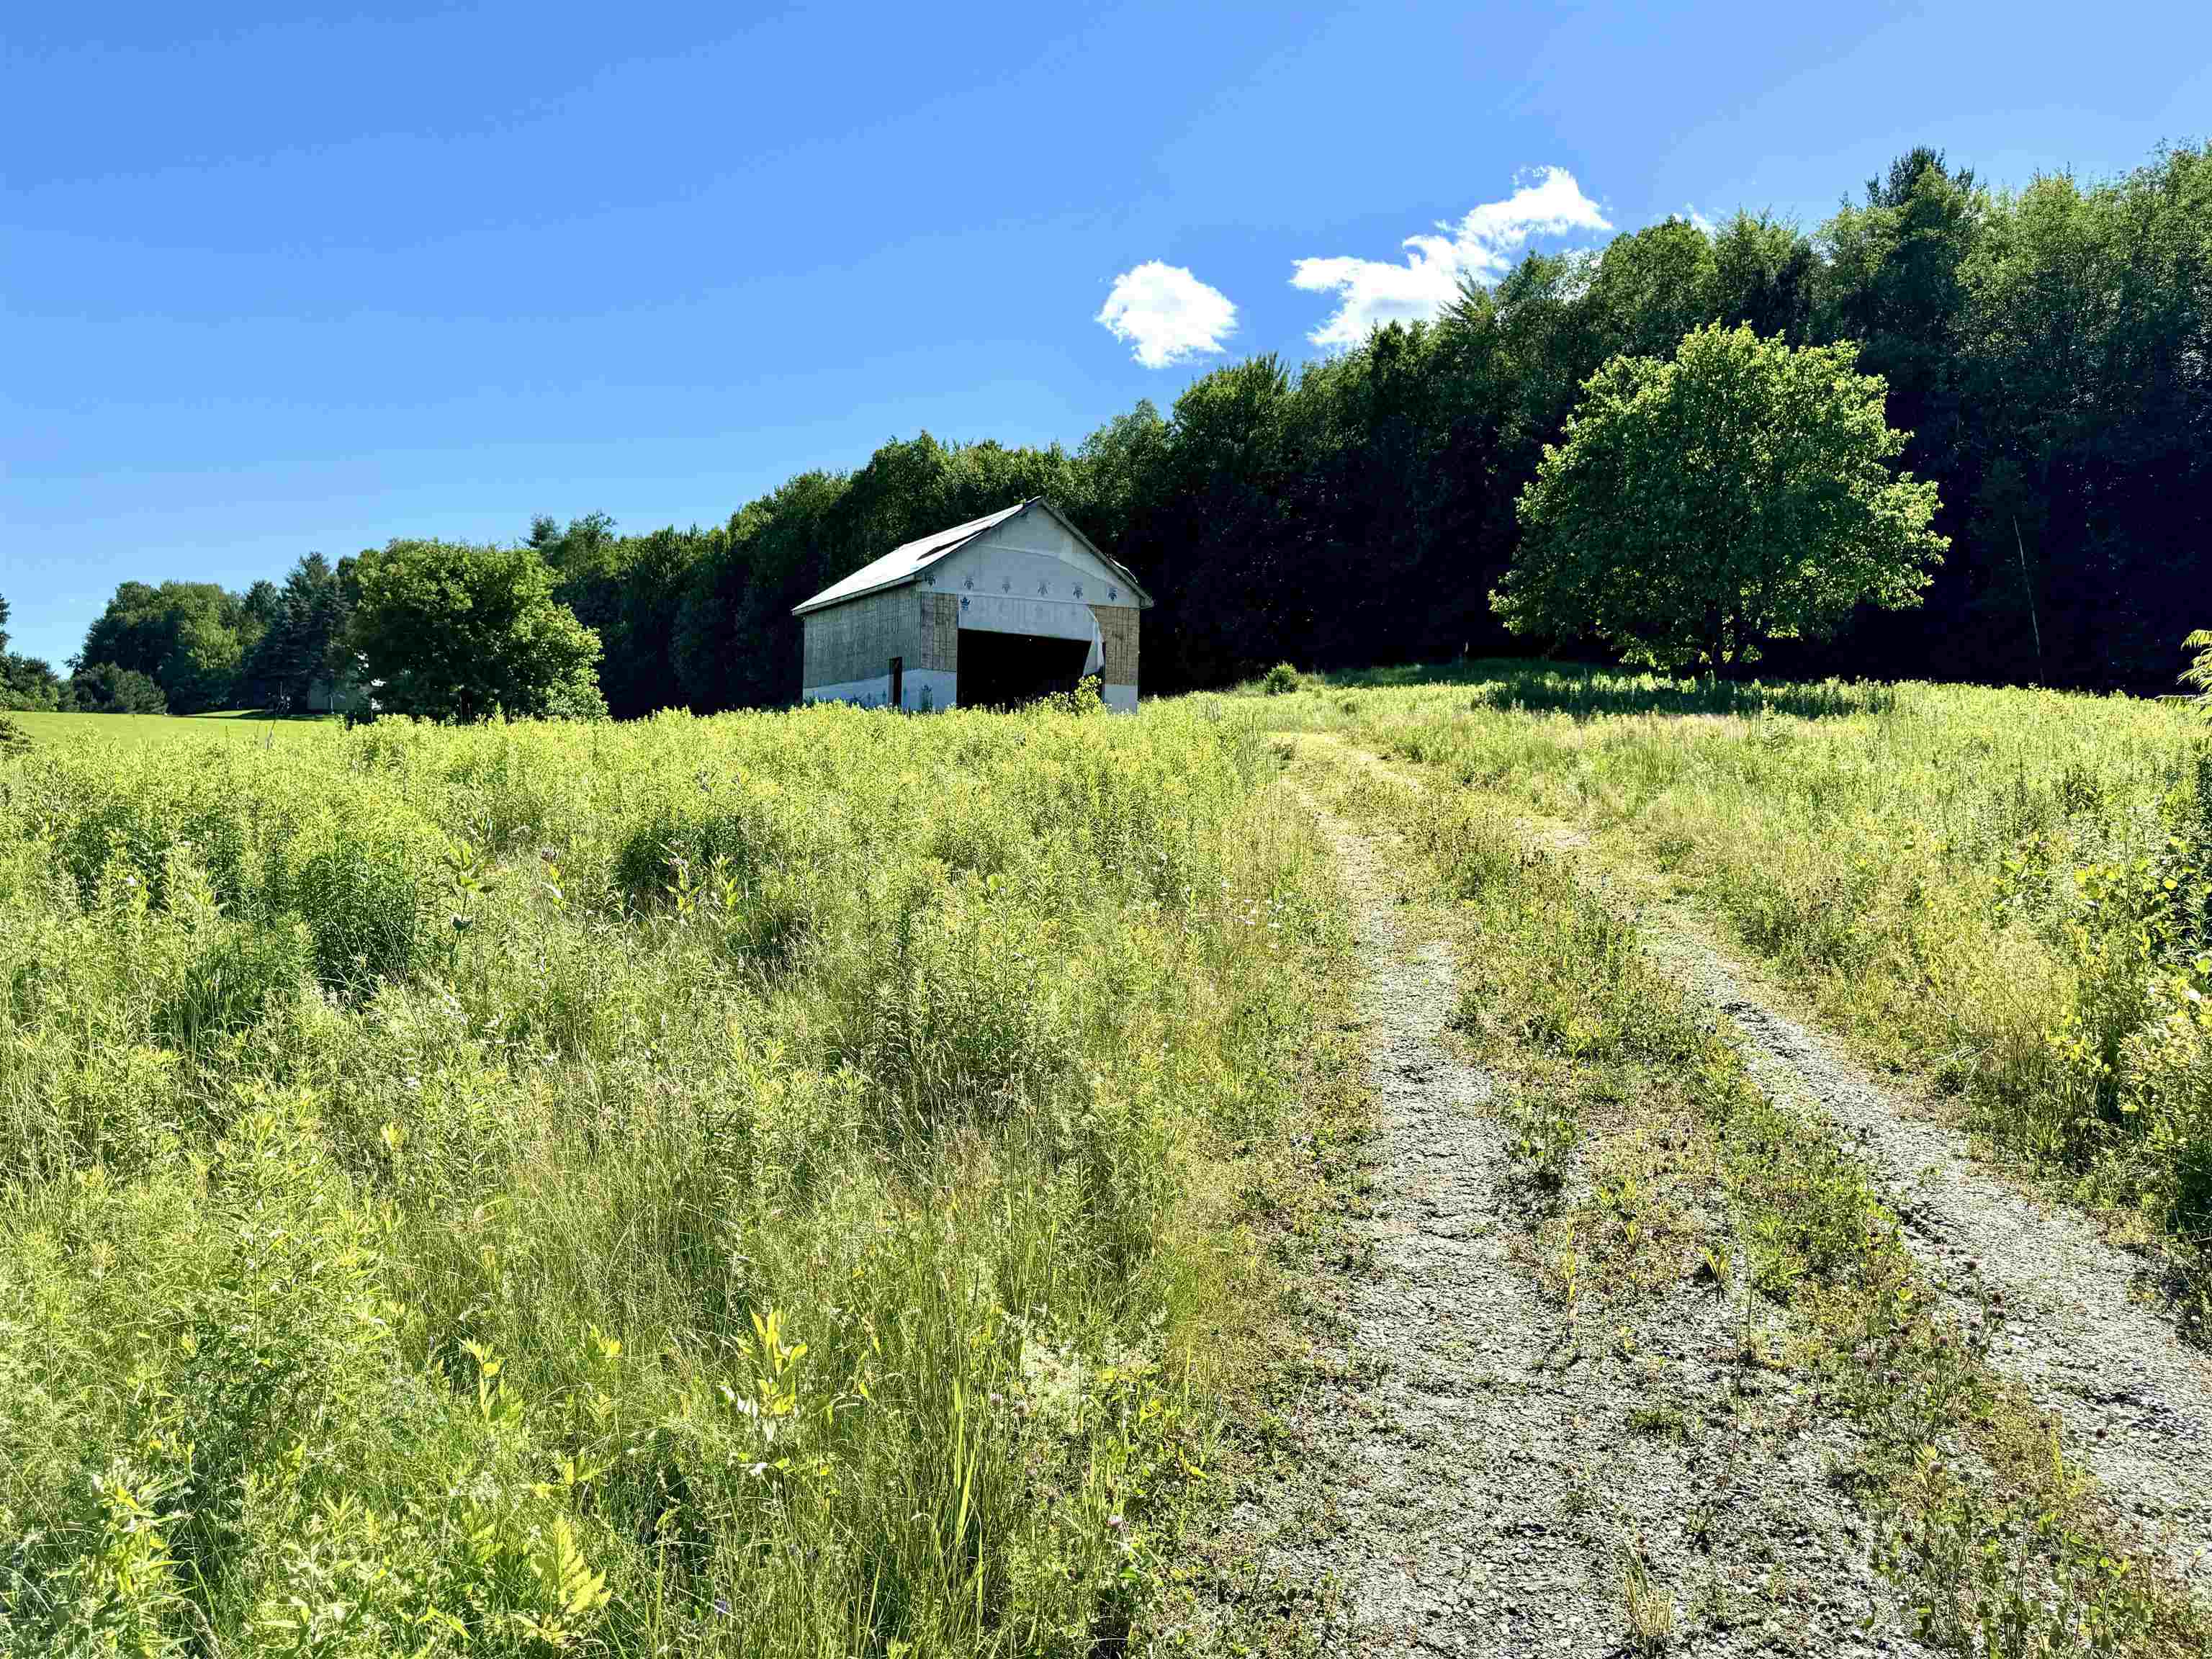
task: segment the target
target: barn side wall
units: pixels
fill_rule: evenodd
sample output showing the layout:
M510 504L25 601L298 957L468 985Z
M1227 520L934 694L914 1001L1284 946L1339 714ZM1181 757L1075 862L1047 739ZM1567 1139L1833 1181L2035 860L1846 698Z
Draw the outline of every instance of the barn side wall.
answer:
M889 666L893 657L902 659L902 706L911 709L948 708L954 702L957 604L948 595L921 592L908 586L866 596L803 617L802 695L805 702L842 701L874 707L889 703L890 690Z
M808 688L854 682L886 674L890 658L903 657L912 663L921 640L913 591L902 588L869 595L804 617L802 684Z
M911 713L949 709L956 705L956 676L950 672L906 669L902 675L902 707ZM813 685L805 689L803 701L809 702L841 702L872 708L890 706L891 684L887 672L854 681Z

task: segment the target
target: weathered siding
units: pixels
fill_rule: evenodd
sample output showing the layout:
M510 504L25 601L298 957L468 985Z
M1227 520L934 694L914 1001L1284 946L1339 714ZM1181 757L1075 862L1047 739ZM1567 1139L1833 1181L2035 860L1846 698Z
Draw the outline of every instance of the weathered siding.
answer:
M919 606L913 588L898 588L866 596L803 617L803 686L811 688L866 680L886 674L891 657L903 657L908 668L919 667L918 655L922 645Z
M958 600L953 593L909 588L900 591L911 601L918 597L917 643L910 667L950 673L957 672Z
M1139 611L1133 606L1094 604L1089 607L1099 623L1103 657L1103 683L1109 686L1136 687L1139 684Z

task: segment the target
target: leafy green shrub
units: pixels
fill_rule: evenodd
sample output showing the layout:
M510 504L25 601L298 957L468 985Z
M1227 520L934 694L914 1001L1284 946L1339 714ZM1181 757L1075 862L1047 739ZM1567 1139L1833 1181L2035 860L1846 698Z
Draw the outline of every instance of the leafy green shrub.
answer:
M1279 662L1267 670L1261 678L1261 688L1267 696L1281 695L1297 690L1301 684L1301 677L1293 665L1286 662Z

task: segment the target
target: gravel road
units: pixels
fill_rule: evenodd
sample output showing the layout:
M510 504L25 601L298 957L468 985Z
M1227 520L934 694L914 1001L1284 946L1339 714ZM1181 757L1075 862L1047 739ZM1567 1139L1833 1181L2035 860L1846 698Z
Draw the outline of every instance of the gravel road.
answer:
M1870 1568L1863 1524L1826 1475L1853 1455L1847 1428L1822 1420L1772 1374L1739 1363L1745 1307L1693 1285L1585 1328L1539 1291L1515 1249L1531 1224L1511 1186L1506 1135L1488 1103L1492 1080L1453 1054L1445 1035L1456 1000L1449 945L1410 936L1377 844L1325 814L1322 820L1358 908L1369 1082L1376 1096L1371 1266L1344 1283L1341 1330L1323 1339L1292 1438L1310 1452L1241 1512L1276 1575L1339 1592L1324 1650L1348 1654L1606 1654L1636 1650L1626 1601L1627 1559L1641 1559L1678 1653L1911 1654L1891 1587ZM1650 1432L1653 1407L1666 1408L1679 1431Z

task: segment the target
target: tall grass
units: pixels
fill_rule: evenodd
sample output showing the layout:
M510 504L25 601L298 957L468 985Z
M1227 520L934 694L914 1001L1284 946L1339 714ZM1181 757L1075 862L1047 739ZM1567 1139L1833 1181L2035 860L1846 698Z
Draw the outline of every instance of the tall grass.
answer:
M1268 724L1336 727L1528 813L1582 827L1617 854L1669 874L1879 1059L1962 1099L1972 1125L1999 1146L2069 1181L2083 1201L2120 1215L2201 1263L2212 1224L2212 739L2190 710L2171 703L1972 687L1729 684L1523 665L1480 665L1397 673L1254 704Z
M1136 720L960 714L918 721L828 707L793 714L452 732L388 724L277 745L48 744L0 762L0 1642L5 1651L918 1653L1087 1650L1141 1624L1267 1297L1234 1197L1281 1142L1346 945L1331 880L1304 819L1272 799L1275 761L1244 727L1166 708Z

